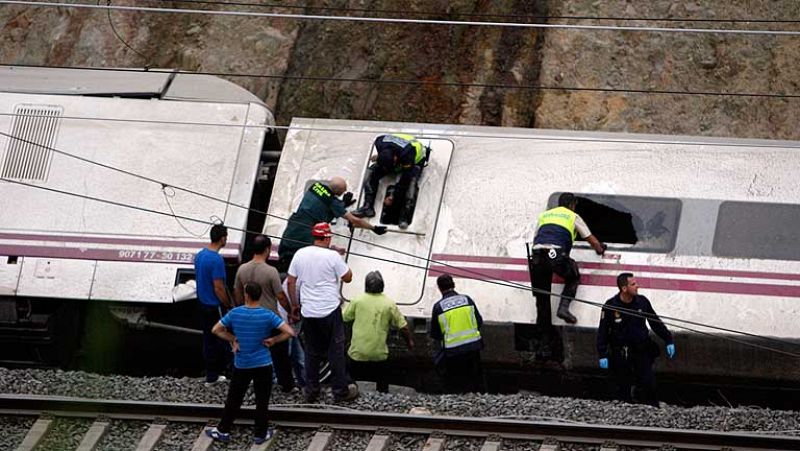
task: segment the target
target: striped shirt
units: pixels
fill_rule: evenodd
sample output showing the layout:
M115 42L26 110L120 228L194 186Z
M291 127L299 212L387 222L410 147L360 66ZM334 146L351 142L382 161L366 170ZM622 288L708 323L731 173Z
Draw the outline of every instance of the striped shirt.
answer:
M241 369L255 368L272 365L272 359L268 348L261 342L272 335L272 331L280 327L284 321L273 312L260 306L255 307L239 306L228 312L220 321L236 338L239 344L239 351L235 353L234 362L235 367Z

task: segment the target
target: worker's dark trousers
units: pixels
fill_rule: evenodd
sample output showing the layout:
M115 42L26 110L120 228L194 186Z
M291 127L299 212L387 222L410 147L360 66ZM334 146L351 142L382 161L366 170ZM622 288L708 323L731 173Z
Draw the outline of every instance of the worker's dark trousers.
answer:
M268 425L268 409L272 385L272 365L246 369L233 368L232 377L221 421L218 427L218 431L229 433L234 421L237 417L251 380L253 384L256 406L254 437L265 437Z
M350 375L353 380L357 380L372 381L376 383L376 391L383 393L388 393L388 369L386 360L378 361L358 361L348 358L348 370Z
M306 395L311 396L317 396L320 391L320 378L319 371L322 360L327 357L330 366L332 391L335 397L345 397L348 392L348 378L346 370L345 341L345 333L341 310L338 306L334 311L324 318L303 318L303 330L306 349Z
M447 391L455 393L480 392L484 392L484 386L480 352L479 350L475 350L456 355L445 355L444 360L446 384Z
M563 296L575 297L580 280L580 275L577 263L561 250L553 249L534 249L529 260L532 287L548 292L552 291L552 273L559 275L564 281L564 287L562 292ZM552 325L552 316L550 298L550 294L534 293L536 299L537 315L536 325L543 327L548 327Z
M610 368L617 386L619 399L626 402L634 402L632 390L634 386L640 390L642 403L658 407L655 380L653 369L654 358L649 346L631 347L626 346L617 348L611 348L609 358Z
M221 312L220 307L215 307L207 306L201 303L200 306L201 312L203 339L203 355L205 363L206 382L215 382L228 368L230 364L232 355L230 345L225 341L213 334L211 330L221 317Z
M273 362L274 368L277 378L278 383L284 391L289 391L295 386L292 371L292 365L289 353L289 341L287 340L275 344L270 348L270 352ZM280 335L280 332L276 331L273 335Z

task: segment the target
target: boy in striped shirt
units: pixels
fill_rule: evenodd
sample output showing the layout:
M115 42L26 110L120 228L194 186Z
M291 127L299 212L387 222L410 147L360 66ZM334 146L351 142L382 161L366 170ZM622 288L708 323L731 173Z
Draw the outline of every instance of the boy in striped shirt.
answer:
M272 437L272 430L268 428L268 407L272 384L272 361L269 348L276 343L282 342L295 335L294 330L276 314L260 305L261 287L254 283L249 283L244 286L245 304L230 311L213 327L212 332L222 339L231 343L234 351L234 370L222 418L218 427L206 430L207 435L215 440L226 442L230 440L230 429L238 413L249 385L253 380L256 406L254 442L259 445ZM271 337L273 329L278 329L281 334Z

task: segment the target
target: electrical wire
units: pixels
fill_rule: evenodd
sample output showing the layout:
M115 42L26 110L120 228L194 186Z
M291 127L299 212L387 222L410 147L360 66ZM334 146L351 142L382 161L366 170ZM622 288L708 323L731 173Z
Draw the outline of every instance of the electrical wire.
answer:
M117 30L113 22L111 15L111 9L107 9L107 16L109 25L117 39L126 47L137 55L143 60L145 61L145 67L146 69L150 67L150 59L142 53L137 50L127 43ZM112 0L107 0L107 5L111 7ZM97 0L97 4L99 5L100 0Z
M145 176L88 159L1 132L2 135L70 157L130 176L161 185L163 190L168 187L234 207L288 222L293 220L244 206L189 189L173 185ZM742 335L787 345L794 345L792 342L742 331L710 325L673 317L664 316L657 320L671 326L711 336L717 336L710 333L692 329L685 326L663 321L665 319L720 331ZM334 235L349 239L402 255L425 261L428 264L433 263L455 269L477 276L473 279L485 282L494 283L487 274L409 253L368 241L355 238L351 236L334 233ZM504 280L504 286L550 295L614 311L619 311L650 320L656 320L649 315L623 308L611 307L590 301L554 293L525 285ZM171 214L129 205L84 195L77 195L84 198L96 200L119 206L125 206L176 218L207 224L214 224L206 221L177 215L171 209ZM350 252L352 255L428 270L428 266L420 266L372 256ZM727 337L725 338L738 343L793 356L800 357L800 355ZM3 178L0 180L34 187L38 186ZM45 189L63 194L76 194L51 188L41 187ZM255 234L256 232L232 228L247 234ZM312 244L297 240L289 240L303 244ZM283 237L270 236L279 240Z
M425 138L464 138L497 139L548 142L596 142L619 144L678 145L696 145L739 148L800 149L800 141L777 141L770 143L766 140L752 142L741 138L739 142L724 142L677 140L642 140L623 138L584 137L552 136L533 136L511 135L502 136L489 134L464 133L429 130L429 135ZM340 133L358 133L371 135L393 133L407 133L407 127L403 129L388 129L380 130L376 129L362 130L347 128L286 125L232 124L185 121L174 121L93 117L59 116L59 119L132 123L159 124L185 126L229 127L235 128L296 131L306 131ZM10 113L0 113L0 116L17 117L50 117L45 115ZM20 139L4 132L0 131L0 136L4 136L14 139Z
M277 80L323 82L358 83L397 85L456 87L511 90L523 90L560 91L643 94L694 96L740 97L751 98L799 99L800 94L781 94L750 92L690 91L623 88L604 88L569 86L531 85L515 85L495 83L475 83L419 80L397 79L380 79L345 77L282 75L278 75L251 73L238 73L214 71L188 71L180 70L125 68L98 68L56 65L14 64L0 64L0 67L16 67L118 72L140 72L191 75L205 75L221 77L242 78L255 78Z
M208 10L130 6L108 6L79 3L67 3L12 0L0 0L0 4L36 6L43 7L97 9L110 9L122 11L156 13L191 14L198 15L252 17L301 20L312 20L393 24L431 25L496 27L528 29L553 29L591 31L614 31L660 33L682 33L743 35L792 36L800 36L800 31L777 30L738 29L684 28L589 25L501 22L390 18L382 17L368 17L292 14L223 10Z
M204 0L159 0L164 3L178 3L205 4L219 6L239 6L263 8L313 10L355 13L369 13L437 16L458 17L494 17L514 19L537 20L622 21L632 21L645 22L649 21L666 22L694 22L717 23L784 23L791 24L800 23L800 19L764 19L752 18L748 19L734 18L703 18L681 17L593 16L547 15L488 13L483 13L448 11L434 11L400 10L340 7L332 7L308 5L292 5L268 3L258 3L235 1L231 2Z
M607 310L625 313L632 316L645 318L649 321L657 321L669 326L708 336L722 339L743 345L800 359L800 354L745 341L734 338L698 330L663 320L670 317L656 318L631 309L609 306L575 297L565 296L551 292L503 280L483 279L474 279L485 283L555 296ZM25 186L112 205L165 216L173 216L180 219L206 224L213 224L204 220L169 213L91 196L28 183L0 177L0 181ZM349 252L349 255L421 269L428 270L428 266L421 266L353 252ZM733 332L751 336L785 345L796 345L791 342L770 337L766 337L739 331L731 331ZM236 227L227 226L231 230L239 231L245 234L261 234ZM463 268L459 268L460 271L473 272L479 275L481 273ZM722 329L716 326L702 325L702 327L713 329ZM430 262L435 262L434 260L421 257L415 257ZM682 319L673 319L673 321L690 322ZM281 239L281 237L266 235L272 238ZM294 242L303 242L299 240L288 239ZM437 262L438 264L447 265L446 263Z

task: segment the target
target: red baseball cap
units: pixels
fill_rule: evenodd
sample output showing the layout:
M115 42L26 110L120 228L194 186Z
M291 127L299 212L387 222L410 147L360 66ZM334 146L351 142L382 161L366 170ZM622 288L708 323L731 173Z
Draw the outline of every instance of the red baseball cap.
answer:
M321 222L314 225L311 232L312 236L317 237L327 238L332 236L331 229L329 223L325 222Z

